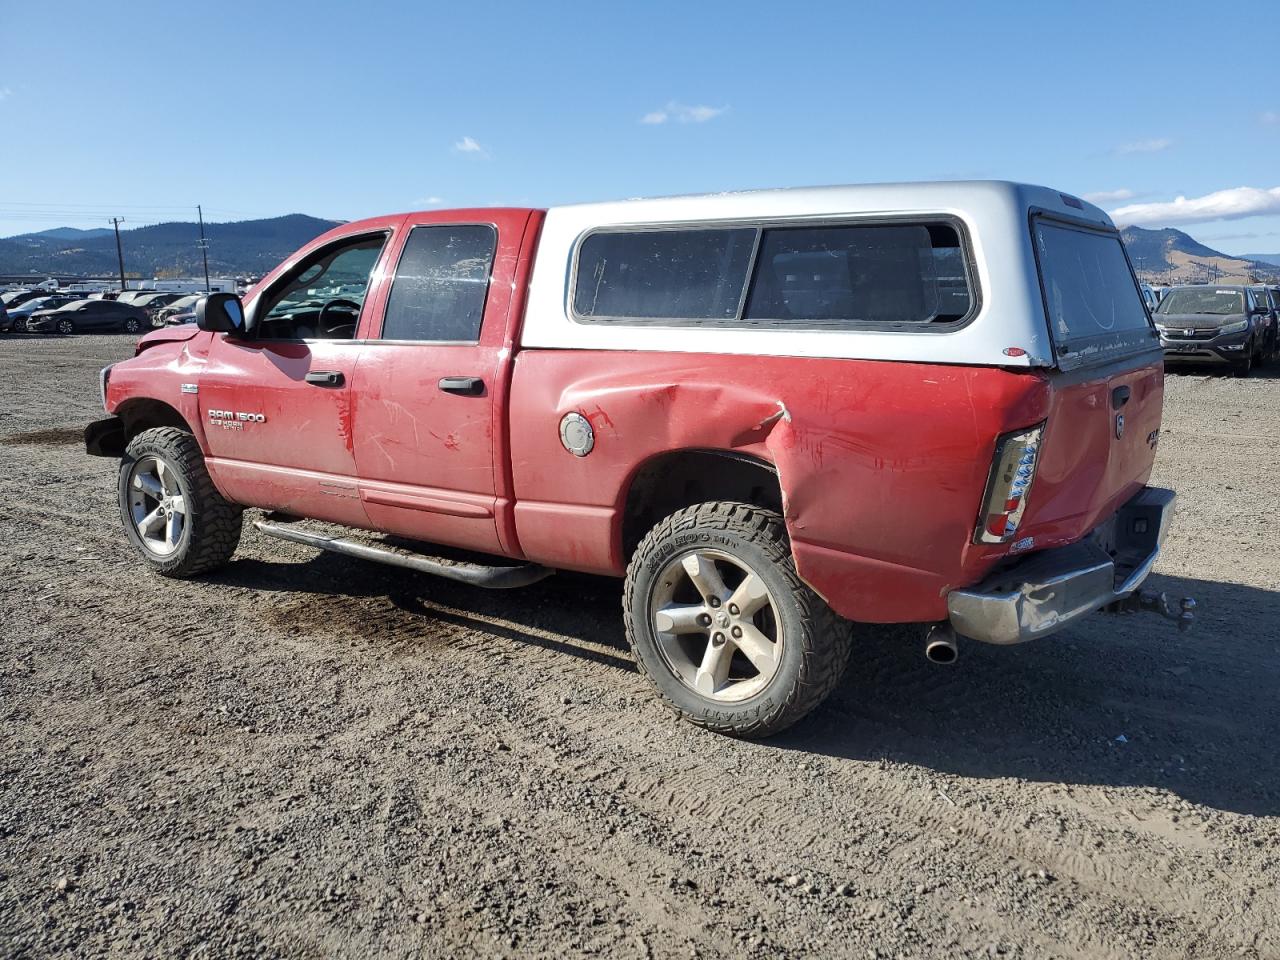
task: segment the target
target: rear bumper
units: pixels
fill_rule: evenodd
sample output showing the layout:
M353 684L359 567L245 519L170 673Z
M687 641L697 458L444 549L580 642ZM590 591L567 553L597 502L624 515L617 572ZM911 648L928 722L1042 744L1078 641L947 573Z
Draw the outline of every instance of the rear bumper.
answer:
M978 587L950 592L947 599L949 621L958 634L987 643L1009 645L1046 636L1107 605L1123 599L1135 592L1147 578L1158 556L1174 512L1175 494L1167 489L1146 488L1082 541L1068 546L1034 554L992 575Z

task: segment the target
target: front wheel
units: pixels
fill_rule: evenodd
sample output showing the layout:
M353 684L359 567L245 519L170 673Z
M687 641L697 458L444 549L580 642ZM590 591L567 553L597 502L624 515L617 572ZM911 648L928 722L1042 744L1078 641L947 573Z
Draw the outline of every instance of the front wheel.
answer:
M836 686L848 662L851 630L796 573L783 520L776 512L744 503L712 502L686 508L658 523L640 543L628 568L624 597L626 635L637 662L667 704L686 720L715 731L745 737L765 737L789 727L817 707Z
M147 564L162 575L178 578L190 577L220 567L231 558L239 542L242 524L242 508L222 498L209 477L200 448L190 433L170 426L145 430L130 441L120 467L118 490L119 505L127 536Z
M56 330L59 334L68 335L74 334L76 330L75 323L69 318L60 318L56 324Z
M1251 349L1244 360L1233 364L1232 371L1234 376L1244 378L1250 376L1253 368L1254 357Z

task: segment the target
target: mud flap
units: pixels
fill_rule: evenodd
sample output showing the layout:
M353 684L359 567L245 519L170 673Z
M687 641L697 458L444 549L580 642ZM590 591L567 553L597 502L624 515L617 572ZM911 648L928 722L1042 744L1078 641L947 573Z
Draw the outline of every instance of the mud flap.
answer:
M125 447L124 425L119 417L114 416L91 422L85 429L84 434L85 450L88 455L119 459L124 455Z

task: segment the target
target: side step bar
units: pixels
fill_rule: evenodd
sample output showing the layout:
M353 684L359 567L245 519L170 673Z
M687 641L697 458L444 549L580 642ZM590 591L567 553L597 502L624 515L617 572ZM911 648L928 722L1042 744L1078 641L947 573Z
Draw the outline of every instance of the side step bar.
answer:
M533 564L518 566L490 566L472 563L448 563L395 548L372 545L345 538L309 532L262 521L254 521L254 527L269 536L353 557L405 568L462 582L474 586L492 589L508 589L522 587L544 579L555 573L553 569Z

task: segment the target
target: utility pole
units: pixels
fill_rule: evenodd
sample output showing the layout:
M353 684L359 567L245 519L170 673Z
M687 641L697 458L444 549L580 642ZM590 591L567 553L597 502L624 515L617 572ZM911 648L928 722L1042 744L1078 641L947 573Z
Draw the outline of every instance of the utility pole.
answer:
M115 233L115 237L117 249L121 292L125 292L126 284L124 265L121 242L119 230L119 224L125 221L121 218L113 217L111 220Z
M202 208L200 204L197 207L198 212L200 235L199 245L202 252L206 289L206 293L210 291L210 286L207 253L208 243L205 237L202 212Z

